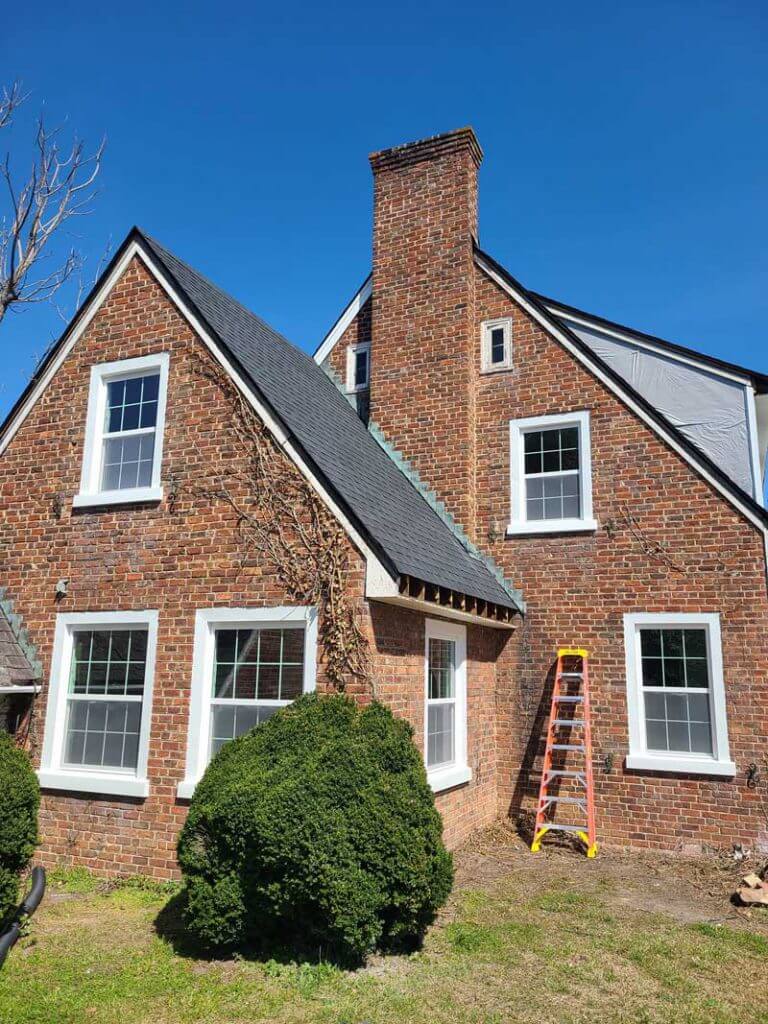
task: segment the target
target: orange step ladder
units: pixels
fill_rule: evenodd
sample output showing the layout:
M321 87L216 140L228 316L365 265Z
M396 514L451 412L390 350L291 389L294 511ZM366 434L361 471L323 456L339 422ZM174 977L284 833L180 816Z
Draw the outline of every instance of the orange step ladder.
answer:
M536 816L532 852L538 852L546 832L556 831L574 834L585 844L587 856L594 859L597 849L594 804L588 665L588 651L582 648L560 648L557 653L557 662ZM581 822L555 820L554 816L561 804L575 812L570 818L582 816L585 820ZM584 766L563 768L571 754L582 755ZM568 796L558 795L564 783Z

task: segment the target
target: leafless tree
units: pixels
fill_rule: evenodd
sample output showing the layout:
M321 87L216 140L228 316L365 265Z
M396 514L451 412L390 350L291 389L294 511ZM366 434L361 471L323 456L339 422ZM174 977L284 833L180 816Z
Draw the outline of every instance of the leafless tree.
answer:
M61 147L62 127L48 130L41 116L37 122L34 157L31 170L25 180L18 184L12 172L10 154L6 155L0 173L6 184L9 209L0 219L0 322L9 309L52 299L58 291L82 266L82 257L73 247L62 255L53 242L62 236L62 227L71 219L88 213L95 191L93 186L100 169L104 147L103 141L94 153L88 154L83 142L75 138L71 145ZM15 113L26 98L16 83L0 95L0 130L12 124Z

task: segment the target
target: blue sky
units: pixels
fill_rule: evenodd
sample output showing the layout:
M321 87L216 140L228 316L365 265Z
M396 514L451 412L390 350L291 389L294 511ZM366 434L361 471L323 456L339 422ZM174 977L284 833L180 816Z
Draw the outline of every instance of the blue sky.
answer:
M481 174L480 243L529 287L606 316L768 373L768 8L765 3L517 4L390 3L383 5L135 2L129 5L38 4L34 20L5 19L0 43L0 80L22 79L31 96L15 127L0 138L20 170L29 158L31 120L42 107L50 124L64 120L94 144L106 133L108 146L93 215L76 222L77 241L93 274L109 242L115 247L136 222L299 344L312 350L370 268L371 186L368 152L472 123L487 154ZM0 323L0 416L11 406L40 354L64 326L56 310L41 306Z

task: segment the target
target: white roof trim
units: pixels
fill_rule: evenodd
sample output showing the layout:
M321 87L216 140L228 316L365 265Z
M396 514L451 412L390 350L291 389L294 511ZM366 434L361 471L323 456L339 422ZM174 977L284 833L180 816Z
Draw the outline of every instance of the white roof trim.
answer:
M700 463L694 458L671 432L666 430L639 405L629 393L616 382L594 361L577 347L563 330L554 322L542 315L541 310L499 274L476 252L475 259L479 268L504 291L508 294L576 359L581 363L614 394L707 482L746 518L764 534L768 552L768 531L753 510L738 499L736 495L726 488Z
M369 277L350 302L319 346L313 357L316 363L322 364L332 351L338 341L350 325L372 293L372 276Z
M304 461L284 427L264 405L249 385L240 375L164 275L148 251L137 239L127 245L127 249L90 303L83 309L77 323L40 379L36 384L0 440L1 456L43 393L134 257L140 258L148 270L249 403L270 432L278 445L283 449L343 528L369 564L373 563L382 572L389 575L365 541Z

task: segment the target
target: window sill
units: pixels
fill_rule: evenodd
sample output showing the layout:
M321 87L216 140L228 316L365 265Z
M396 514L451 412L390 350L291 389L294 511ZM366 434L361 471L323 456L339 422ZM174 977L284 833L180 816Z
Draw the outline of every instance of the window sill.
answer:
M177 798L187 800L191 799L198 783L200 779L194 779L184 778L177 786L176 794Z
M493 366L482 366L480 371L481 375L487 375L510 371L514 368L510 362Z
M506 536L518 536L548 534L577 533L593 533L597 531L599 525L595 519L588 519L548 520L538 521L514 522L507 525Z
M73 508L97 507L111 505L144 503L161 501L163 496L163 488L159 487L141 487L112 491L107 491L91 494L79 493L73 497Z
M451 766L446 768L433 771L428 771L428 781L432 790L436 793L453 788L466 783L470 781L472 777L472 771L470 767L466 766Z
M108 796L113 795L145 798L149 793L149 780L130 776L112 775L82 772L72 772L61 770L41 770L37 772L41 788L77 792L85 792Z
M736 764L732 761L720 761L710 758L701 758L682 756L676 756L666 757L662 755L644 754L626 755L625 764L627 769L641 770L685 774L713 775L733 778L736 773Z

